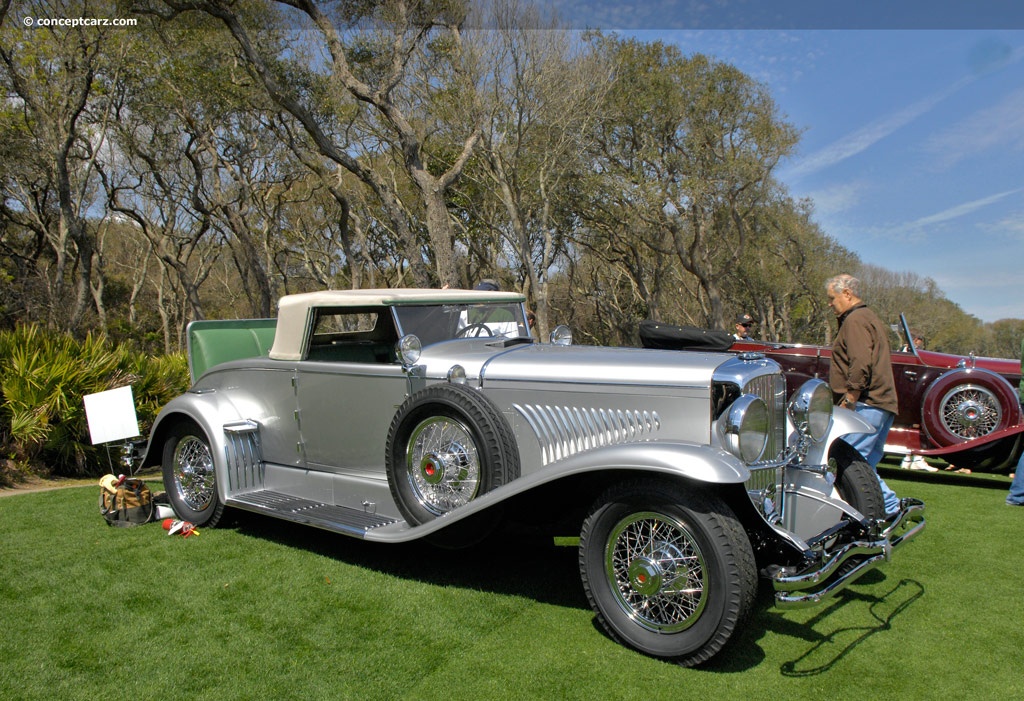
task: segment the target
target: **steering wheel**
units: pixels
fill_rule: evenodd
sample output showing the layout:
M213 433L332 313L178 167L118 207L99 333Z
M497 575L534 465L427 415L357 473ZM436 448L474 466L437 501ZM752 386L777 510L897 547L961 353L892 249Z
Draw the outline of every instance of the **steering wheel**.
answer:
M494 335L491 329L483 323L472 323L459 330L456 334L456 338L463 338L470 337L472 331L477 332L472 334L472 337L480 337L485 335L492 338ZM486 334L480 333L482 332L486 332Z

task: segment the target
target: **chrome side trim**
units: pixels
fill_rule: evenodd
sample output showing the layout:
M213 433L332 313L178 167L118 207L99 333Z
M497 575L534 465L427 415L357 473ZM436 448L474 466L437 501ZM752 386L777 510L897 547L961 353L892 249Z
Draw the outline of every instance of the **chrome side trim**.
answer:
M661 429L661 419L656 411L648 411L541 405L528 405L514 404L513 408L522 415L539 440L543 466L587 450L605 446L617 445L648 440Z

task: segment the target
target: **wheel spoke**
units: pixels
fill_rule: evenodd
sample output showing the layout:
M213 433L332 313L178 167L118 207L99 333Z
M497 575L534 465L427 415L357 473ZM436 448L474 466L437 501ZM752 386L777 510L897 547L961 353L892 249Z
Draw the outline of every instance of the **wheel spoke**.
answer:
M481 481L481 466L477 448L467 427L459 422L447 417L433 417L419 424L412 433L407 452L407 466L416 498L422 506L439 515L470 502L476 495Z
M613 592L623 610L645 628L665 633L684 629L693 623L706 603L707 575L702 555L693 537L682 522L652 513L630 514L611 531L606 550L606 560L609 577L614 584Z
M193 511L204 511L213 501L216 489L216 482L213 462L209 447L195 436L186 435L177 444L174 455L174 474L175 488L182 501Z
M949 432L962 438L968 439L986 436L997 428L1002 418L1001 406L995 395L986 388L972 385L964 385L956 388L948 393L940 404L940 412L942 423Z

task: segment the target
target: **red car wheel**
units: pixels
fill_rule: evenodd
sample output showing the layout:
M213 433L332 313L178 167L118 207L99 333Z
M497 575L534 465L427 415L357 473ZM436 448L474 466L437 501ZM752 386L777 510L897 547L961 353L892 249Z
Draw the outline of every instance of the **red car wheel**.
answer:
M926 393L922 403L922 424L931 442L939 447L949 446L985 436L996 431L1021 422L1021 407L1016 392L1003 377L986 370L973 368L953 370L939 377Z

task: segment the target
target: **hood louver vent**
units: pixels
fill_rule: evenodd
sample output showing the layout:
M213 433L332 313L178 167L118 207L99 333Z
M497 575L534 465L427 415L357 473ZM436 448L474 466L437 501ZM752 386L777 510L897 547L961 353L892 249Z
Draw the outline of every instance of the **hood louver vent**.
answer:
M647 411L515 404L514 408L522 415L540 440L543 464L547 465L575 454L599 447L647 440L662 427L657 412Z

